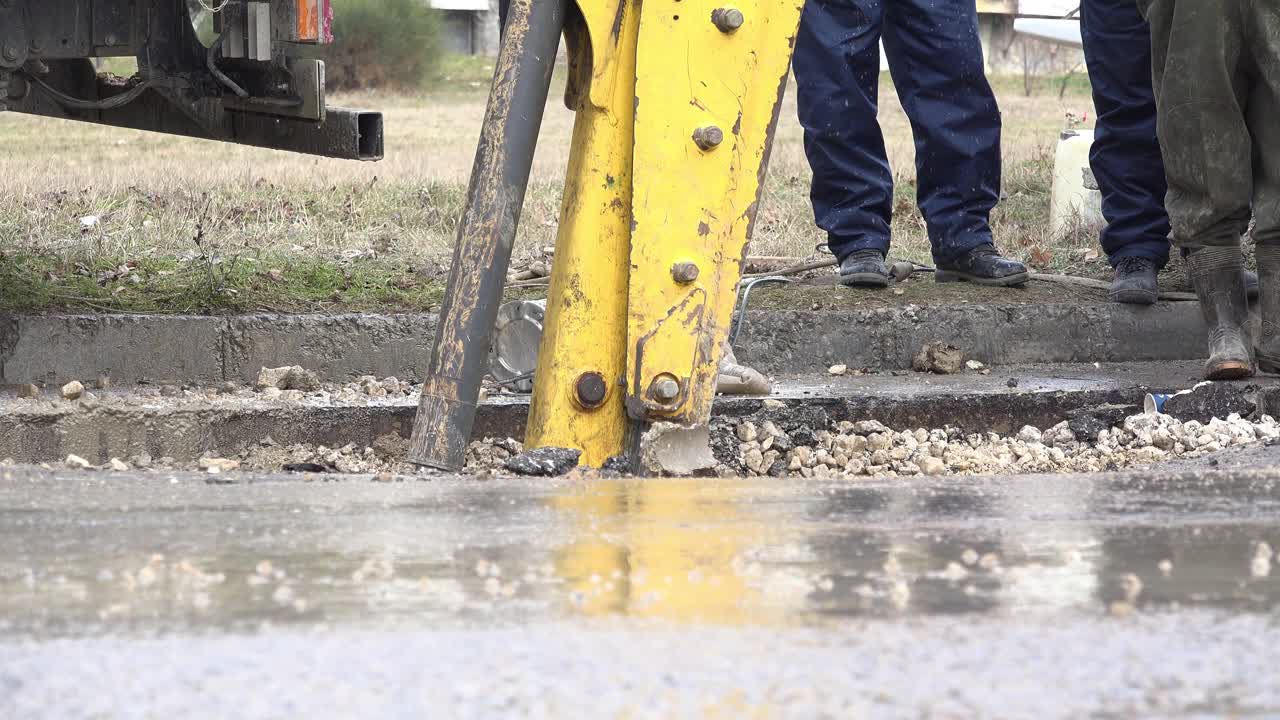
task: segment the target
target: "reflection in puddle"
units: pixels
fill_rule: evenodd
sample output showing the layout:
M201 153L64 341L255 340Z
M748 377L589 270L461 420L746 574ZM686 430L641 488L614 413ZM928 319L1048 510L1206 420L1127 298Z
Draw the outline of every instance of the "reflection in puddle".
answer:
M1208 606L1240 610L1270 610L1280 595L1271 550L1280 540L1273 518L1274 494L1241 491L1235 508L1229 493L1192 484L1141 489L1080 479L1065 481L969 479L932 483L788 483L724 480L603 481L551 486L453 486L431 498L369 506L284 507L187 509L0 512L0 630L41 632L198 627L255 627L261 624L402 621L439 623L619 616L729 625L809 624L845 618L970 613L1130 612Z
M796 602L803 602L804 593L795 591L801 583L778 583L779 577L766 577L757 558L759 547L787 542L750 503L741 502L731 487L690 483L634 483L612 483L580 492L564 493L553 500L556 507L567 512L577 527L576 540L557 550L557 569L567 582L572 606L586 614L614 614L721 623L766 623L778 620Z

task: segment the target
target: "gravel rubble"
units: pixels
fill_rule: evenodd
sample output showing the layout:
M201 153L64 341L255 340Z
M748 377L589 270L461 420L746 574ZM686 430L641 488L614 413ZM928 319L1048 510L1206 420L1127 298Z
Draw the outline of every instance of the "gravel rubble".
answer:
M822 477L868 477L970 475L1003 473L1096 472L1206 455L1223 449L1280 441L1280 423L1267 414L1251 421L1235 413L1205 422L1178 419L1166 414L1079 413L1049 428L1026 426L1011 435L965 432L954 427L893 429L873 420L833 423L819 407L786 408L775 400L766 400L761 410L747 419L713 419L710 444L718 462L713 472L722 476ZM315 385L303 368L264 369L259 388L228 382L214 388L144 387L125 393L86 393L75 400L62 399L66 392L16 399L15 403L55 409L138 406L165 395L167 404L240 405L247 401L289 405L340 403L367 405L412 403L419 386L396 378L361 377L347 383ZM407 441L389 434L369 446L279 445L269 437L231 458L206 457L190 463L139 455L95 465L80 457L67 457L65 465L83 469L168 471L199 468L215 474L232 470L324 472L386 476L432 475L436 472L405 463ZM509 463L524 451L520 441L504 437L473 440L467 452L467 471L484 476L512 472Z
M215 386L142 385L123 391L89 393L82 382L73 381L63 388L19 387L19 393L8 402L20 409L45 408L56 411L97 407L115 407L123 409L151 404L162 398L165 405L179 408L188 405L210 408L225 406L240 406L247 402L258 402L279 405L323 405L336 402L357 406L412 402L417 396L421 385L390 377L361 376L347 383L318 383L312 371L295 366L275 369L264 368L257 383L222 382ZM506 394L501 388L487 388L488 394Z
M1010 437L994 433L965 433L952 427L906 430L891 429L876 421L840 422L814 432L812 426L792 433L770 420L742 420L733 425L733 438L737 441L734 456L721 458L718 474L787 477L873 476L877 477L960 474L1096 472L1125 468L1179 458L1196 458L1230 447L1242 447L1280 441L1280 423L1267 414L1253 422L1234 414L1204 423L1193 420L1184 422L1164 414L1140 414L1127 417L1119 424L1096 433L1096 440L1078 436L1067 420L1045 429L1026 426Z
M742 420L731 424L731 442L720 439L716 446L720 462L713 472L719 476L828 477L879 477L1084 472L1110 471L1176 459L1202 457L1224 449L1280 442L1280 424L1268 414L1253 422L1234 415L1204 424L1197 421L1183 422L1166 415L1140 414L1125 418L1121 424L1101 431L1094 441L1078 439L1067 420L1044 430L1027 425L1010 437L992 433L964 433L954 428L894 430L876 421L840 422L814 432L812 425L783 427L771 420ZM279 445L269 438L232 458L201 458L197 463L179 463L170 458L114 458L101 469L120 471L134 469L162 471L200 469L215 474L237 469L248 471L294 471L376 475L382 479L437 473L405 462L407 440L387 434L370 446ZM512 438L485 438L471 442L467 455L467 471L481 476L512 473L514 464L529 461L520 442ZM71 455L64 464L77 469L95 468L85 459Z

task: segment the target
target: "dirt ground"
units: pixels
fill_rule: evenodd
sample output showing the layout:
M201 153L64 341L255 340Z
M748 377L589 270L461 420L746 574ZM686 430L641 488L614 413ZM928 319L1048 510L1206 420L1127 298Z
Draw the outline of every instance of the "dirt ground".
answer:
M233 311L255 307L288 310L322 307L424 309L437 302L464 196L487 93L484 65L473 65L452 82L421 96L360 95L335 98L335 104L381 109L386 114L386 160L363 164L18 115L0 114L0 279L0 310L64 306L149 311ZM1001 248L1043 269L1103 274L1106 264L1094 256L1096 235L1083 229L1065 238L1050 238L1047 228L1052 151L1068 117L1093 116L1086 85L1072 82L1062 100L1051 85L1026 98L1020 79L995 79L1004 121L1005 198L992 220ZM814 226L807 193L811 176L804 157L793 86L787 93L752 248L757 255L808 256L825 237ZM545 118L516 251L517 264L553 244L573 117L557 97L564 79L558 75ZM920 261L930 260L922 220L914 206L913 149L909 126L886 75L882 80L881 123L897 181L894 255Z

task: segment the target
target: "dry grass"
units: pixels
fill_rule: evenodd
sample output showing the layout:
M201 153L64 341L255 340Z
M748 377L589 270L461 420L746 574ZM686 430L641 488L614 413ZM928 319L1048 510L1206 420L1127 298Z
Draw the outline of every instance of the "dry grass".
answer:
M421 97L347 96L336 103L381 109L386 114L386 161L361 164L10 114L0 116L0 255L50 257L62 266L113 267L124 261L235 257L265 265L285 262L348 263L377 259L379 266L415 269L420 277L436 275L447 263L483 114L486 90L478 78L484 67L462 66L453 82ZM1076 88L1061 102L1055 90L1029 99L1000 82L1003 115L1006 196L993 221L999 243L1007 252L1058 268L1074 256L1070 250L1096 243L1089 232L1064 240L1047 236L1048 188L1052 149L1067 112L1092 111L1087 95ZM788 92L752 250L759 255L807 255L825 238L813 225L808 199L809 174L795 117L794 92ZM573 116L556 97L548 105L518 241L517 257L553 243ZM886 78L883 83L881 121L898 185L894 226L896 255L927 261L929 247L914 202L911 131ZM204 232L202 248L193 243L198 224ZM82 224L87 216L99 219L91 228Z

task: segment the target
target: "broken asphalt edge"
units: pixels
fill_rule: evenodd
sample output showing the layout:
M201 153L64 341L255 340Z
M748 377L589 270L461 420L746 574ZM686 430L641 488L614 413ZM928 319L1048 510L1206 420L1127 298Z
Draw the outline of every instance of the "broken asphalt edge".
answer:
M328 405L248 404L242 407L150 407L101 405L91 409L75 405L11 407L0 413L0 457L22 463L52 462L73 453L97 464L142 453L188 462L207 456L232 457L264 441L286 446L298 443L339 447L349 443L370 447L410 436L416 405L408 401L370 406ZM1141 381L1071 389L982 390L969 392L950 388L893 396L854 393L776 398L717 398L714 422L732 422L748 416L784 420L792 414L810 417L817 409L830 421L877 420L892 428L933 428L949 425L971 432L1013 433L1026 424L1046 429L1077 412L1107 411L1118 416L1140 412L1143 394L1181 389L1173 387L1149 386ZM522 437L528 409L526 397L508 397L480 406L473 437ZM1258 412L1276 413L1280 405L1280 384L1256 389Z
M438 318L431 314L388 314L192 316L97 314L63 315L0 315L0 385L36 384L55 385L107 375L117 387L140 384L212 384L225 381L252 382L260 368L299 365L316 372L321 381L340 382L364 375L417 380L423 377ZM1204 357L1205 329L1196 303L1165 303L1147 307L1101 304L907 306L866 310L762 310L749 312L737 343L738 359L770 375L818 373L835 364L878 370L910 369L912 357L925 343L942 342L960 347L969 358L991 365L1189 360Z

